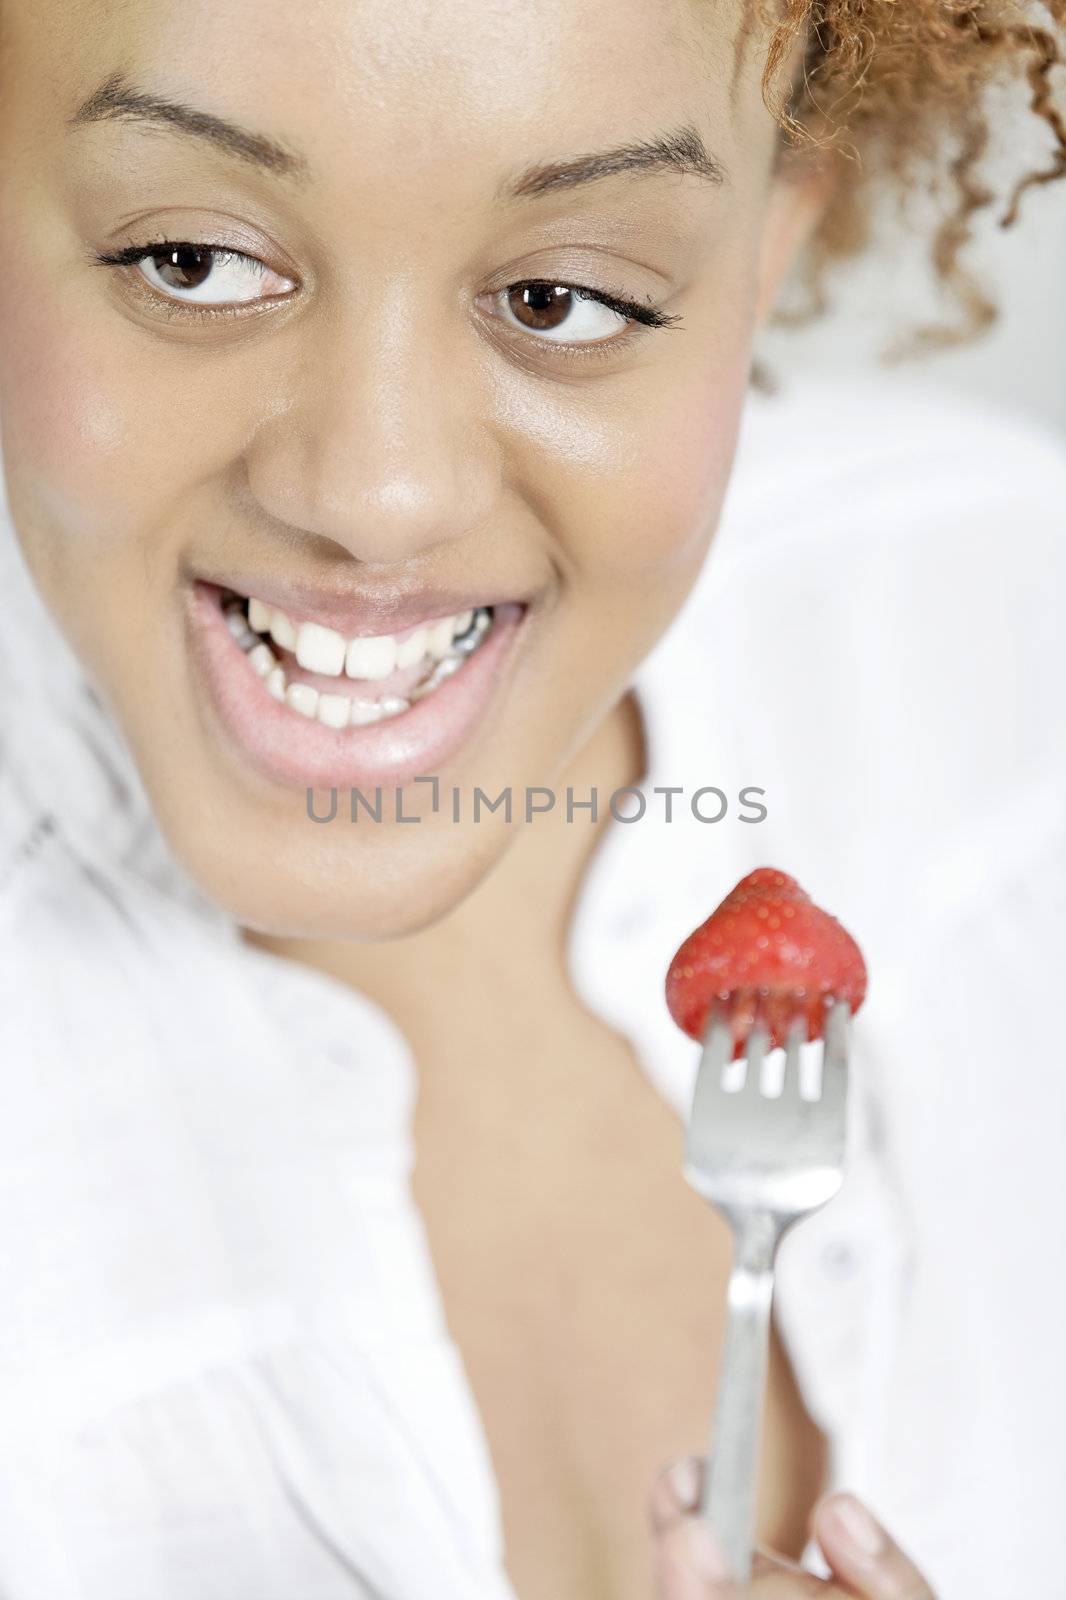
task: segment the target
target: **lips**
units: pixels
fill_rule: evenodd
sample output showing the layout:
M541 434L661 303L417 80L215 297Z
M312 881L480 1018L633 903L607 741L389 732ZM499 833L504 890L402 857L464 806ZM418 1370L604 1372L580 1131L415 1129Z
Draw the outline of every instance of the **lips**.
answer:
M507 589L482 586L456 587L419 583L380 585L376 590L363 583L357 588L350 579L340 578L328 586L295 579L281 580L250 571L230 571L190 579L244 597L254 596L297 621L312 620L347 636L399 634L420 624L481 607L494 607L508 602L527 604L528 597Z
M434 776L474 738L492 706L503 694L504 675L529 608L524 602L505 599L493 602L491 626L467 657L437 663L437 681L412 704L392 700L386 714L364 721L380 685L356 683L341 675L331 686L351 694L353 714L340 718L343 695L323 695L322 720L307 706L308 683L293 684L288 693L266 679L278 670L256 655L268 646L252 637L252 648L239 644L233 616L224 615L224 602L240 592L237 577L228 574L225 586L197 579L188 585L186 616L192 657L209 726L231 757L286 787L399 786L418 776ZM392 596L321 595L301 586L272 587L253 577L247 587L260 601L356 638L399 633L440 617L485 608L486 593L421 589L418 598L393 592Z

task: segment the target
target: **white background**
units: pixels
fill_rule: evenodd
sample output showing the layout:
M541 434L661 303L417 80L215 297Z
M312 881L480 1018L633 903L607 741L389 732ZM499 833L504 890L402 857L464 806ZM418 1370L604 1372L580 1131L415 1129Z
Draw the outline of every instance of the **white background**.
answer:
M967 394L1029 415L1066 435L1066 179L1027 192L1016 225L1006 232L997 225L1003 202L981 215L967 259L1001 310L998 322L977 343L892 366L878 366L878 352L890 342L894 332L936 318L927 241L908 236L898 223L885 223L889 247L876 247L865 260L848 262L839 281L830 284L835 310L803 331L777 330L765 337L761 352L782 376L797 365L815 372L879 369L890 382L894 375L959 388ZM1027 159L1040 168L1047 164L1049 144L1035 120L1026 115L1018 120L1009 138L1009 173L1024 171ZM998 163L990 171L991 186L1003 190Z

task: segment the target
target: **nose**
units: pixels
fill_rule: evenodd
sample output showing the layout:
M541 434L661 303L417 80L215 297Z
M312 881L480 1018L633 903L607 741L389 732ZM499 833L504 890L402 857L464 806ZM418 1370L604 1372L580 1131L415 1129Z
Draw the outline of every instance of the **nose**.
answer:
M418 557L437 544L458 539L486 522L501 473L497 442L479 406L478 362L458 353L462 329L439 328L430 334L430 311L419 313L398 296L395 305L342 312L311 331L296 318L283 333L287 352L278 362L268 396L260 396L260 422L246 451L246 477L253 500L273 521L327 539L365 563L396 563Z

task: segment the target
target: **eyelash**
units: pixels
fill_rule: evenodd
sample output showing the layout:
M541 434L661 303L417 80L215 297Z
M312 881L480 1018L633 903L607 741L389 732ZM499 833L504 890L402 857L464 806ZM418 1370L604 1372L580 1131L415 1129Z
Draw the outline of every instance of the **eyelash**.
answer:
M570 289L579 297L595 301L638 324L613 338L595 341L582 345L538 340L532 335L528 336L541 348L546 344L568 357L579 359L606 359L641 336L644 328L656 329L673 326L682 320L678 314L668 314L652 304L636 302L584 285L542 278L529 280L521 280L505 288L562 287Z
M679 315L666 313L651 303L636 302L587 285L541 278L518 281L503 288L566 287L579 296L601 304L637 325L610 339L570 345L560 341L539 340L532 333L527 336L538 348L548 348L570 358L605 358L640 337L644 328L655 329L673 326L682 320ZM159 240L142 246L132 245L117 251L98 253L95 258L99 264L113 268L127 268L185 246L212 252L221 260L245 257L245 253L230 248L183 240ZM166 304L168 312L177 316L204 319L247 314L252 305L233 307L188 304L176 299L171 303L146 284L146 289Z

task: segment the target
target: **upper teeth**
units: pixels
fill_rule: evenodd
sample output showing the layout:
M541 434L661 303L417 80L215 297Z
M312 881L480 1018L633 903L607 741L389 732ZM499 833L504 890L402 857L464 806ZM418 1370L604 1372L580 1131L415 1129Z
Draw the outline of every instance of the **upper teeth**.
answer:
M251 629L260 634L269 633L281 648L294 651L297 660L306 670L330 676L342 676L364 680L385 679L396 669L415 665L427 654L439 660L450 651L454 638L469 629L473 616L470 610L421 625L401 640L392 634L346 638L336 630L309 620L296 625L284 612L252 597L248 605L248 617Z

